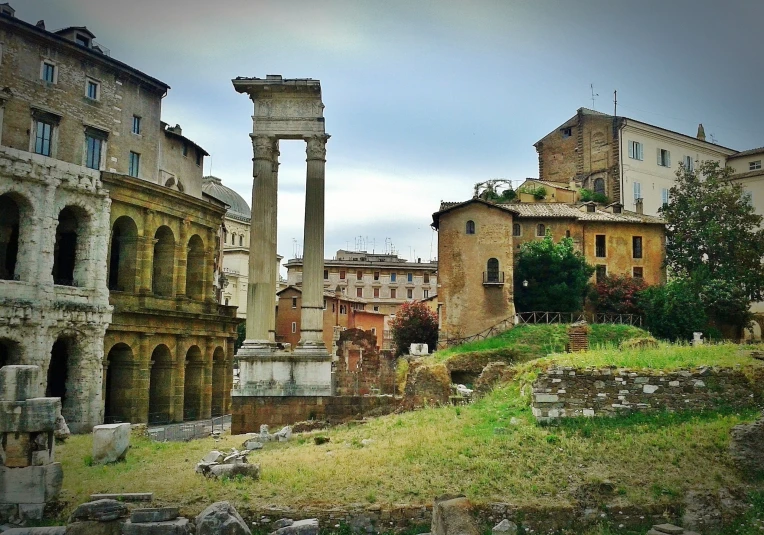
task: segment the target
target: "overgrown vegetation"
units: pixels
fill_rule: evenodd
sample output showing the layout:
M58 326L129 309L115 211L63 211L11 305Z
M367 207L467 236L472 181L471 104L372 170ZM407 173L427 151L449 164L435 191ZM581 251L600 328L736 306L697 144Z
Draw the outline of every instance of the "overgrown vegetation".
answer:
M425 303L417 301L403 303L398 309L394 319L389 323L394 343L396 347L396 357L406 353L412 343L426 343L431 350L437 346L438 334L438 321L437 316Z
M579 190L579 200L583 202L588 202L593 201L597 203L606 204L610 201L605 194L601 193L596 193L589 189L584 188Z
M613 314L623 314L642 315L643 311L638 300L639 292L644 291L647 286L643 278L636 278L626 275L607 276L600 282L593 285L589 295L590 302L598 313Z

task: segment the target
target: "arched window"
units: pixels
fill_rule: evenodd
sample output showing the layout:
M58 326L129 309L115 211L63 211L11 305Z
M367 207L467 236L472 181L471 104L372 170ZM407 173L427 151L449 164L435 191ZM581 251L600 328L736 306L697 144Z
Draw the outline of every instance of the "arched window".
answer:
M594 181L593 189L595 194L600 194L605 195L605 183L603 178L596 178Z
M13 280L16 273L16 266L19 242L20 214L19 206L10 195L5 194L0 197L0 279Z
M239 235L239 246L243 246L243 235Z
M475 233L475 225L474 221L470 220L468 220L466 224L466 234L470 235L474 235Z
M115 222L113 226L110 249L108 286L110 290L133 292L135 288L135 284L137 260L137 227L134 221L128 216L121 216Z
M486 282L500 282L499 261L495 258L490 258L487 263L486 278Z
M203 281L205 261L204 254L204 245L202 239L196 234L189 239L187 253L186 278L186 296L195 300L201 300L203 297Z
M84 216L77 207L64 207L59 214L54 251L54 262L52 272L54 284L76 286L75 273L75 268L78 260L84 260L78 258L78 253L84 253L84 241L80 235L81 229L81 220Z
M546 229L545 225L541 223L537 225L537 230L536 235L539 237L544 237L546 234Z
M233 233L231 235L231 245L235 245L236 235L237 234Z
M521 236L521 225L518 223L513 223L513 236Z
M161 226L156 232L154 238L156 242L154 246L153 261L153 269L152 290L154 294L165 296L171 296L173 295L175 239L172 231L168 226Z

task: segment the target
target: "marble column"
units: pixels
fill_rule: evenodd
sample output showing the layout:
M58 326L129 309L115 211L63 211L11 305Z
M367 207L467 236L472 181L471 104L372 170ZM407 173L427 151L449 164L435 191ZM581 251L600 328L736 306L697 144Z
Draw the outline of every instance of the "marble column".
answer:
M277 219L274 214L273 227L274 241L272 254L269 258L272 266L270 282L272 290L271 295L271 312L269 316L269 324L268 333L270 342L275 344L276 336L276 315L275 311L276 301L276 293L279 275L278 270L278 266L274 265L277 257L276 235L277 225ZM279 140L274 138L272 167L273 181L277 190L278 178L278 171L279 163L278 158L280 154L279 149ZM275 213L276 200L274 197L274 213Z
M269 334L275 307L275 264L272 260L276 258L277 185L273 168L275 137L263 135L252 135L254 154L253 184L248 279L246 331L245 349L269 348L275 346Z
M324 233L325 175L325 162L327 135L314 135L306 138L307 169L304 236L301 326L299 348L308 350L313 349L326 351L323 339L323 287Z

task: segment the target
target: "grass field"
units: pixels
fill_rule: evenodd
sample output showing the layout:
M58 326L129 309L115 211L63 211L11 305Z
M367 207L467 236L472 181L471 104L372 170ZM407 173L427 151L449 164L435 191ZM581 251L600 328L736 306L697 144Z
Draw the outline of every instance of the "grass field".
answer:
M688 488L715 489L743 484L726 454L730 427L757 418L757 410L721 413L638 415L625 418L575 420L553 427L537 426L529 410L527 389L523 394L523 380L505 384L486 397L468 406L432 408L374 419L363 425L344 425L319 433L330 438L330 443L315 446L311 434L297 435L288 443L269 445L249 459L262 465L260 481L209 481L194 472L195 462L216 445L211 438L185 443L154 443L144 439L135 439L126 461L108 466L89 466L90 436L74 436L56 452L65 469L63 499L69 502L69 510L95 492L154 492L158 504L177 504L187 516L195 514L214 500L225 499L244 509L274 504L290 506L368 504L429 503L436 494L464 493L475 503L509 501L520 506L539 506L571 503L579 486L609 480L615 487L615 504L646 504L676 502ZM561 364L651 366L667 369L686 366L751 364L752 360L738 355L735 345L698 348L674 347L631 353L609 349L573 355L555 355L519 365L526 374L551 361ZM224 438L218 447L240 447L244 436ZM370 446L361 446L362 439L372 439Z

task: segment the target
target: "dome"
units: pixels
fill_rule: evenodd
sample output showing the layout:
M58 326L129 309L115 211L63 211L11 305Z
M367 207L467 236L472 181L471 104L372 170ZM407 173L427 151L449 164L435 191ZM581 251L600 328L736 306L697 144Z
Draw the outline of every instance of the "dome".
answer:
M213 176L207 176L203 178L202 187L203 192L229 205L226 215L231 217L249 222L251 218L251 213L250 208L247 203L238 193L222 184L221 179Z

